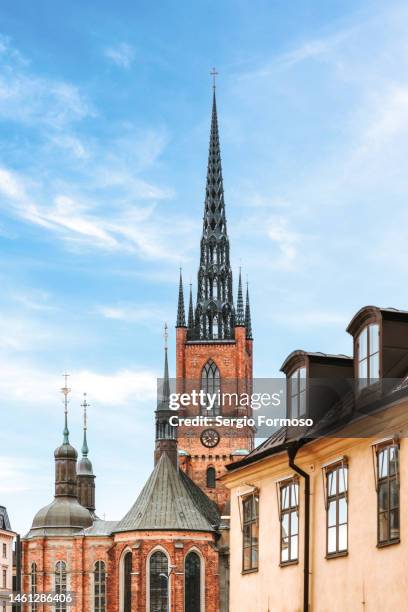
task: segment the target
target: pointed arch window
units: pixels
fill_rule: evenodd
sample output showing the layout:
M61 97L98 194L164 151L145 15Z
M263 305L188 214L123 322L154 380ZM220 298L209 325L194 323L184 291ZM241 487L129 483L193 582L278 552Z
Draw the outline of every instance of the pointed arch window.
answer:
M194 551L192 551L187 554L185 561L185 604L184 608L185 612L201 612L201 560L199 555Z
M37 567L36 563L32 563L31 566L30 587L30 591L33 598L33 600L35 600L35 596L37 592L38 584L38 580ZM37 603L33 602L30 607L31 612L37 612L38 608Z
M128 551L125 555L123 562L123 612L131 612L132 600L131 578L132 574L132 553Z
M168 561L167 557L163 551L159 550L151 555L149 562L149 573L150 595L150 612L168 612L168 606L169 600L168 596L169 586L169 574Z
M216 486L216 472L214 467L209 467L207 468L206 477L206 482L207 488L215 488Z
M94 612L106 612L106 567L104 561L96 561L94 568Z
M60 596L62 595L65 597L60 597L60 601L56 604L55 608L55 612L67 612L66 593L67 595L67 569L65 561L57 561L55 568L55 594Z
M201 378L201 389L206 395L211 397L211 403L210 405L207 399L202 406L202 413L208 416L214 416L219 414L219 410L218 393L220 389L220 374L218 368L213 360L211 358L205 365L202 371ZM212 399L216 399L212 407Z

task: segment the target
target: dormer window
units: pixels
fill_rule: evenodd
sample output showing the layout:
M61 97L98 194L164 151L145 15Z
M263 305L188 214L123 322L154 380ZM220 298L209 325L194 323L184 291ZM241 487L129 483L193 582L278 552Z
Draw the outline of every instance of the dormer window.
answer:
M361 332L357 340L357 357L359 386L362 388L374 383L379 379L380 373L379 335L379 326L376 322L365 327Z
M289 377L289 401L290 419L299 418L306 415L306 366L301 366Z

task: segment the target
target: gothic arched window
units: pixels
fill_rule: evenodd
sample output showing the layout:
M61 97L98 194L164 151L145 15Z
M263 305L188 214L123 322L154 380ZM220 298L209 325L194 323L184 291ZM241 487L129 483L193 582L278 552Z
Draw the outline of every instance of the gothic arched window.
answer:
M94 568L94 612L106 612L106 567L104 561L96 561Z
M132 553L128 551L125 555L123 562L123 612L131 612L132 598L131 580L132 566Z
M32 563L31 566L30 587L30 591L34 599L37 592L37 586L38 588L37 579L38 578L37 571L37 567L36 563ZM32 602L31 607L31 612L37 612L37 603Z
M150 604L150 612L168 612L168 584L169 580L168 565L168 559L164 552L158 550L151 555L149 563Z
M214 467L209 467L207 468L206 477L206 484L207 488L215 488L216 484L216 472Z
M201 612L201 560L199 555L196 552L192 551L186 556L185 563L185 606L184 608L185 612Z
M211 410L207 410L208 401L205 401L202 407L202 413L208 416L213 416L219 414L218 394L220 387L220 376L218 368L211 358L205 365L201 374L201 389L205 394L209 394L211 397L215 397L215 401Z
M67 592L67 572L66 563L63 561L57 561L55 568L55 595L64 595L61 601L57 602L55 608L55 612L67 612L67 604L65 600Z

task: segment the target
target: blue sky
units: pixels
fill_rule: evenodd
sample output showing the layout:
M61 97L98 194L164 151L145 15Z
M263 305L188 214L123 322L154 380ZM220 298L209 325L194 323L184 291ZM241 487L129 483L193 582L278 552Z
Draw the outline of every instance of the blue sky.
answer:
M365 303L406 308L408 155L408 10L404 2L326 1L120 2L30 2L3 0L0 12L0 360L1 364L0 503L7 504L14 527L25 533L36 510L51 500L53 487L53 450L61 440L62 407L59 389L65 368L71 373L72 399L70 407L71 441L80 447L80 395L86 390L91 404L89 441L97 479L98 512L107 518L120 518L132 503L152 466L155 379L162 372L162 324L169 321L173 349L179 265L187 282L196 275L204 191L211 102L210 68L219 68L218 101L227 212L234 272L241 265L250 282L255 342L255 375L276 376L286 355L295 348L350 353L351 341L344 329L355 311Z

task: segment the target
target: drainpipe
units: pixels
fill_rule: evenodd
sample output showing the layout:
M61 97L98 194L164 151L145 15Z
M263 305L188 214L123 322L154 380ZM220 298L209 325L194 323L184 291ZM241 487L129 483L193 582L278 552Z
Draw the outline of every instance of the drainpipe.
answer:
M305 500L304 521L304 577L303 600L303 612L309 612L309 566L310 530L310 475L308 474L294 463L297 452L299 448L299 444L288 446L287 450L289 461L289 466L304 479L305 486L304 491Z

